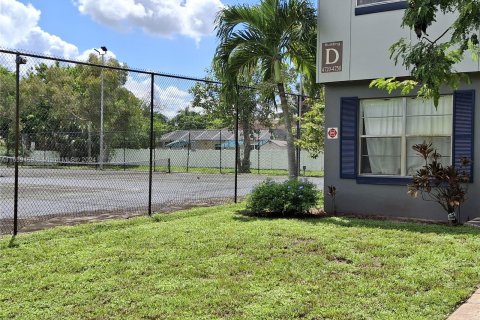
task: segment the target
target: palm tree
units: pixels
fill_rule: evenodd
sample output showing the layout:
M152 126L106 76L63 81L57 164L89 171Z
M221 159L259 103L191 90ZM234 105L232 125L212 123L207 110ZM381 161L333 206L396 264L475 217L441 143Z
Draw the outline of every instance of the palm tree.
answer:
M288 172L290 177L294 177L298 175L296 162L294 140L292 132L292 112L289 107L286 95L285 78L284 74L288 65L294 65L307 79L313 79L315 74L316 30L316 12L308 0L261 0L260 4L252 6L244 5L237 5L222 9L218 14L216 20L216 27L219 43L214 58L214 65L218 74L221 75L221 80L231 85L236 84L241 74L250 74L258 67L262 77L262 81L274 83L279 96L287 133Z

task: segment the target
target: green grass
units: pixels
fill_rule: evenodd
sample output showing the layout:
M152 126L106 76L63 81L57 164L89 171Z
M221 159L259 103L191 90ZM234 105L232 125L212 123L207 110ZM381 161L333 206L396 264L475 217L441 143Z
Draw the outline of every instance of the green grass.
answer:
M309 219L270 219L246 217L238 214L243 205L227 205L222 207L196 209L165 215L157 215L154 219L142 218L59 228L18 236L14 241L4 238L0 242L0 319L341 319L444 319L473 292L480 279L480 231L472 228L341 218Z
M222 168L222 171L218 168L203 168L189 167L188 172L195 173L216 174L220 173L229 174L233 174L235 169L233 168ZM283 169L251 169L250 174L256 174L274 176L288 176L288 171ZM306 170L305 173L301 170L301 176L318 177L324 177L324 171L314 170ZM172 172L187 172L187 167L181 166L172 166L171 169Z

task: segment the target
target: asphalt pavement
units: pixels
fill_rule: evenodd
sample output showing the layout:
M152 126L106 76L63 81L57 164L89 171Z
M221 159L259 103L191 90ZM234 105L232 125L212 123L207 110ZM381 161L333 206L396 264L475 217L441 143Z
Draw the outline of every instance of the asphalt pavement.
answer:
M118 210L125 211L142 210L148 206L149 182L148 172L134 171L110 171L59 169L42 169L20 168L18 212L20 219L49 215L70 214ZM178 204L201 202L211 199L234 199L234 174L154 173L152 180L152 208L159 211L163 207ZM0 168L0 219L9 219L13 217L14 197L14 177L13 168ZM269 177L261 175L247 174L239 174L238 179L238 196L242 197L248 194L255 185L268 178L277 181L284 181L287 177L277 176ZM319 190L323 188L323 178L305 178L319 186Z

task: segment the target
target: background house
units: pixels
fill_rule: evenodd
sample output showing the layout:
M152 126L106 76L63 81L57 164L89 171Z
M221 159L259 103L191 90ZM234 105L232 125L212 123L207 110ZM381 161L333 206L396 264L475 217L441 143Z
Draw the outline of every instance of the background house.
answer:
M189 141L192 149L206 150L211 149L215 150L222 149L235 149L235 134L232 130L222 129L220 130L178 130L162 135L159 141L162 148L178 149L187 148ZM282 129L260 129L249 139L253 149L263 148L263 146L270 149L279 149L286 148L286 145L278 141L286 140L286 132ZM243 145L244 142L243 131L239 129L239 144Z
M457 71L469 73L471 84L464 84L457 92L445 88L437 110L432 102L414 98L415 93L406 97L396 93L390 95L385 91L369 88L370 81L380 77L404 77L409 75L408 70L389 59L388 47L403 36L413 42L418 41L414 32L400 27L407 1L357 0L320 0L318 4L318 35L317 82L325 84L325 127L338 129L340 135L325 141L325 186L334 185L338 191L336 202L338 212L364 214L373 214L446 220L446 215L438 204L414 199L407 195L406 185L411 181L411 175L423 164L410 148L414 143L429 142L444 156L442 162L459 164L459 159L465 155L474 161L468 169L472 176L472 182L469 189L469 200L462 206L460 219L479 217L480 194L478 170L474 170L475 160L479 158L479 148L474 149L475 126L480 120L480 113L473 112L478 106L476 93L480 85L480 69L478 61L472 61L469 56L456 66ZM440 16L436 24L428 29L429 38L435 39L444 32L454 19L452 15ZM325 210L333 210L330 199L326 197Z
M161 165L170 162L172 171L181 172L189 168L213 168L218 169L220 174L222 169L235 167L235 136L233 132L224 129L220 130L179 130L168 133L160 137L157 141L153 156L154 163ZM288 167L286 141L286 132L282 129L260 129L251 139L251 149L250 157L251 169L285 170L286 176ZM114 149L110 162L115 163L137 163L141 162L148 163L150 156L150 149L124 149ZM300 166L311 173L318 174L323 171L324 162L322 153L316 158L311 158L307 151L300 151ZM243 132L239 133L240 152L243 157ZM190 149L188 147L190 140Z

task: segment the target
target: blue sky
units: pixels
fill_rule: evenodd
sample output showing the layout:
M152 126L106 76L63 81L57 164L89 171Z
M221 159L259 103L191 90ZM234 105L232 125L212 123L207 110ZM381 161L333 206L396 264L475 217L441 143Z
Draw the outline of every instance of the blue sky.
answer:
M205 68L209 67L216 45L216 40L213 31L213 21L216 12L221 6L237 4L256 4L259 0L40 0L0 0L0 48L26 50L74 59L84 59L94 47L106 46L118 60L126 63L131 67L196 77L203 77Z

